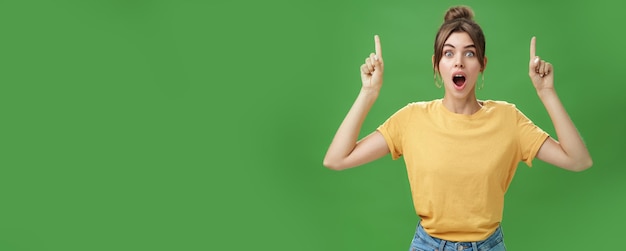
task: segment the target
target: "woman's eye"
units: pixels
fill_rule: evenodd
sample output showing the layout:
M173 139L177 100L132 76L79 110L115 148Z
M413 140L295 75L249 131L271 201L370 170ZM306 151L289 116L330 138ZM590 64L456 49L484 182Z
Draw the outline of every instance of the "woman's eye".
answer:
M445 51L447 52L444 52L444 56L449 57L453 56L453 53L449 51Z
M474 52L468 51L470 52L466 52L466 56L469 57L474 57Z

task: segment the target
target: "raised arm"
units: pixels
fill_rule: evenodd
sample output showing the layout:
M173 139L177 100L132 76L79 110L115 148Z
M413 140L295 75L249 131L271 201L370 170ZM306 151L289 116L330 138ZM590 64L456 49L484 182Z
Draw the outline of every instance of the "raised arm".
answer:
M365 59L365 63L360 68L361 72L362 86L360 91L354 103L338 129L328 149L322 165L334 170L341 170L361 165L380 158L389 152L386 142L381 133L375 131L359 141L357 141L362 124L370 109L376 100L383 82L384 63L383 62L382 51L379 37L375 35L375 54L371 53L369 57Z
M553 66L536 55L536 37L531 38L530 51L529 75L540 99L544 105L551 119L557 135L558 141L550 137L543 144L537 154L537 158L553 165L572 171L582 171L592 166L592 159L580 135L571 119L567 113L554 88L554 75Z

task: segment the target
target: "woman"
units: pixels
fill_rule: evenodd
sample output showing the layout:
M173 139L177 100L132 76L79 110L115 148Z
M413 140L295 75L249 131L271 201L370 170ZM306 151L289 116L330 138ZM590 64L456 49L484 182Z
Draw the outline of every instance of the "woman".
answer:
M324 159L324 165L336 171L357 166L370 162L390 153L393 159L404 156L415 209L420 219L410 250L505 250L500 224L502 217L504 196L519 162L523 161L530 166L534 158L571 171L582 171L592 166L592 159L578 132L559 99L553 85L554 75L553 66L535 55L535 38L531 38L529 68L529 76L554 125L559 142L534 124L512 104L503 101L477 100L475 91L478 81L487 64L485 53L485 38L479 25L473 21L473 12L469 7L460 6L449 9L436 36L432 61L437 86L443 85L445 91L442 99L411 103L398 111L373 132L357 142L361 126L368 112L378 96L383 82L384 63L379 36L375 36L375 53L370 54L361 67L362 86L359 95L336 133Z

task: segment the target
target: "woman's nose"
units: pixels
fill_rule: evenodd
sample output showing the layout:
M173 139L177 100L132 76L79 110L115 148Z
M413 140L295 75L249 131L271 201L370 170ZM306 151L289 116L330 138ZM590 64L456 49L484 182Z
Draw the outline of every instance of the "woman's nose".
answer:
M461 58L457 58L455 62L455 67L459 68L463 68L464 66L464 65Z

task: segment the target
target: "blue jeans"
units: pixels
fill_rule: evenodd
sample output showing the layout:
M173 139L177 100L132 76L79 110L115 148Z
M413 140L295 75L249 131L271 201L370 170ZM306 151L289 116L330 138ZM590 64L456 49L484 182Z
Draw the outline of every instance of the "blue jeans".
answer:
M428 235L420 224L418 224L415 235L412 241L411 246L409 251L460 251L464 250L469 251L505 251L506 249L503 240L502 232L500 227L490 236L486 239L482 241L472 242L455 242L439 239Z

